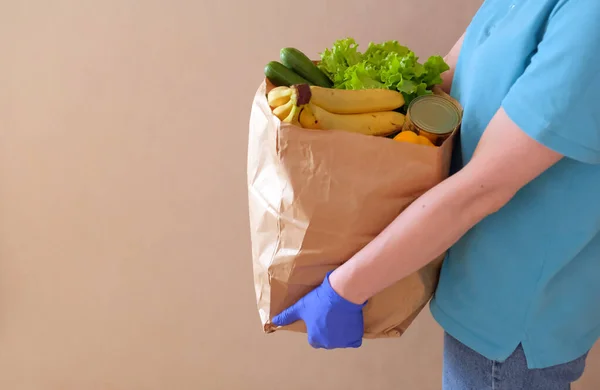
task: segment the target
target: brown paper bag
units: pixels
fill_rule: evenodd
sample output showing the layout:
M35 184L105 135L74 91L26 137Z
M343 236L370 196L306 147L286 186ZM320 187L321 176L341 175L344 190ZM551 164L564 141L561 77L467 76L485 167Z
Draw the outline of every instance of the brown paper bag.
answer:
M390 223L413 201L448 176L454 133L439 149L394 141L389 138L370 136L335 130L322 131L305 129L282 122L272 114L265 95L272 86L265 81L258 90L253 102L250 121L247 171L254 280L258 308L264 331L269 333L278 329L269 320L321 283L327 272L339 266L368 243ZM393 337L402 335L429 300L436 287L443 255L419 271L398 282L370 299L364 310L365 338ZM305 333L304 323L299 322L284 328Z

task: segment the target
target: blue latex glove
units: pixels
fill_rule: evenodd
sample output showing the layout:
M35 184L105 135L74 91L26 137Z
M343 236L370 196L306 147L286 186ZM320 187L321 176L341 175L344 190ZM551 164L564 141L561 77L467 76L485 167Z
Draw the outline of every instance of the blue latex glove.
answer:
M307 330L309 344L315 348L333 349L338 348L357 348L361 346L364 332L364 324L362 310L365 304L355 304L343 298L334 291L329 282L329 272L321 285L309 293L292 306L273 318L272 323L277 326L285 326L300 320L305 322Z

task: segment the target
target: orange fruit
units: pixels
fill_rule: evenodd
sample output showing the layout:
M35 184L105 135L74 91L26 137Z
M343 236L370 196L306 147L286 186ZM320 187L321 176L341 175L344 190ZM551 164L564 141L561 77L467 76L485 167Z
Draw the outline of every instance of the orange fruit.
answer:
M411 131L405 131L401 132L393 138L396 141L413 143L414 144L420 144L419 136L415 133Z
M419 143L423 145L430 146L435 146L428 138L422 135L418 135Z

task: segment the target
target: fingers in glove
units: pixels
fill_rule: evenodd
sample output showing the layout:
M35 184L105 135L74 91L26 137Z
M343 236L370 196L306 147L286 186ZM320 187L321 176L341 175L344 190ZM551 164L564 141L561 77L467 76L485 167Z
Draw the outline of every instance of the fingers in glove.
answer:
M276 316L272 319L272 323L277 326L286 326L291 324L297 321L301 320L300 313L299 313L301 306L301 300Z
M313 337L309 334L308 337L308 342L310 346L316 349L321 349L325 348L320 344L322 343L319 342Z

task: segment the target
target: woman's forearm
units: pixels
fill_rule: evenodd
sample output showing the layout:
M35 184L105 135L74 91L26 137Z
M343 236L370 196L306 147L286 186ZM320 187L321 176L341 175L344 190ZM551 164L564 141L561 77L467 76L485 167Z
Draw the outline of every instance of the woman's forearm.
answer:
M430 190L414 202L405 210L381 233L377 237L354 256L330 275L330 284L342 296L355 303L362 303L388 286L418 270L446 251L472 227L486 216L494 212L508 200L498 196L484 187L483 183L476 183L467 172L459 172Z

